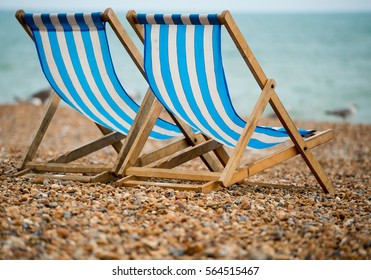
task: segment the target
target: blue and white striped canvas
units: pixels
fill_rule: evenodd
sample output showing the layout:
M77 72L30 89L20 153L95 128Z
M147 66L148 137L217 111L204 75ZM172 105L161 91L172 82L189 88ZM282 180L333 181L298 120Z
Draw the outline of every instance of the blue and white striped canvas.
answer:
M145 25L145 69L150 86L157 97L167 109L197 130L228 146L235 147L246 123L236 112L231 102L222 62L221 47L221 26L216 15L187 15L137 14L138 23ZM290 139L284 128L258 126L248 144L247 149L261 149L271 147ZM314 131L299 130L301 134L305 135Z
M42 69L51 86L62 99L72 107L95 122L115 131L127 134L139 109L139 105L131 99L118 80L111 58L106 34L105 23L101 20L100 13L79 13L75 14L25 14L25 21L32 31ZM181 134L176 126L163 120L159 119L149 136L155 139L167 139Z

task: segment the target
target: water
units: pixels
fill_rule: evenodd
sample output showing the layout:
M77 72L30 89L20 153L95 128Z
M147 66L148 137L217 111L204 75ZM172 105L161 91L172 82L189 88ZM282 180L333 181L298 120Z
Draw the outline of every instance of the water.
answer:
M234 18L267 76L277 81L277 92L293 118L307 120L322 120L339 121L335 117L325 115L325 110L347 107L354 103L358 105L359 111L348 120L355 123L371 123L371 41L371 14L367 13L352 14L235 14ZM33 93L48 86L40 68L35 50L32 42L14 17L14 13L2 11L0 17L0 103L13 103L16 97L26 98ZM248 115L260 91L256 83L251 76L248 69L226 31L223 35L223 59L231 96L238 112L242 115ZM109 30L109 41L114 63L119 77L127 90L142 97L146 89L146 83L111 30ZM126 22L124 15L119 14L121 20L134 39L135 35ZM140 42L136 40L137 46L141 48Z

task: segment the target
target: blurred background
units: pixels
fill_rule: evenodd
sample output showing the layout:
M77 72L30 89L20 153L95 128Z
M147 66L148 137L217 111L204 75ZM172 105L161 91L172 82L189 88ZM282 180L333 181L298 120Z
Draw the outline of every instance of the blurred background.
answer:
M21 0L10 1L0 0L0 104L9 104L30 99L32 95L47 88L48 84L43 75L33 43L15 18L15 11L22 8L27 12L83 12L102 11L109 6L113 8L141 51L143 47L126 21L125 14L130 9L134 9L138 12L205 13L219 13L225 9L230 10L236 22L267 76L277 81L277 92L294 119L305 120L330 121L348 121L354 123L371 123L371 0L317 0L307 1L283 0L279 1L271 0L248 1L242 0L203 1L193 0L175 1L171 0L111 1L72 0L62 1L35 0L31 1ZM223 30L223 60L231 97L239 113L244 117L249 114L260 91L243 60L226 31ZM117 74L128 92L140 102L147 88L147 84L109 27L108 32L110 47ZM350 114L344 118L340 114L344 110L349 110Z

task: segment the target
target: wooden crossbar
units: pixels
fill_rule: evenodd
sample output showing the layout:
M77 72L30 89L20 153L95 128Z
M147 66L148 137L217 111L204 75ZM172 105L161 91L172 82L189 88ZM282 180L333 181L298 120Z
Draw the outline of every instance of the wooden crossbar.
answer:
M118 132L111 132L100 138L80 147L70 151L64 154L59 156L49 162L60 163L68 163L97 151L107 146L112 145L115 143L119 142L120 144L120 140L124 139L126 136Z
M176 182L178 183L170 182L163 182L150 180L145 180L146 178L134 176L135 175L129 175L113 183L115 186L134 187L142 186L146 186L150 187L151 186L163 188L168 188L181 191L193 191L197 192L208 193L213 191L217 191L222 189L221 185L217 181L212 181L204 183L200 182L199 184L194 184L187 182Z
M50 172L73 173L97 173L105 171L109 171L111 167L106 165L101 165L93 164L95 165L85 164L70 164L72 163L66 164L62 163L36 162L29 162L26 164L26 168L31 169L31 170L41 172L39 171Z
M91 176L79 175L71 174L73 175L67 174L68 175L62 174L57 174L39 173L28 173L22 176L24 176L30 178L36 178L51 179L55 180L72 181L77 181L83 183L88 183L92 182L92 178Z
M156 167L161 168L165 168L170 169L177 166L196 158L200 156L216 149L222 146L223 145L219 143L212 139L211 139L194 146L188 147L177 153L175 153L159 163L155 164Z
M191 184L187 183L180 183L158 182L150 181L132 180L125 180L127 181L121 183L120 185L127 187L131 187L144 186L150 187L151 186L163 188L169 188L180 191L192 191L197 192L208 193L212 191L217 191L221 189L221 186L216 182L209 182L204 184L198 185Z
M115 132L97 123L95 123L98 128L102 133L103 135L107 135L110 134L115 133ZM122 147L122 145L121 141L119 141L111 143L112 146L117 153L119 153ZM120 136L116 138L121 138L117 140L123 140L126 135L121 134L122 138Z
M167 157L175 153L188 147L189 146L187 141L185 140L187 139L182 138L182 139L164 146L164 147L158 149L149 153L142 155L138 160L136 166L146 166L152 163L162 159L162 158Z
M220 172L200 171L179 170L173 169L152 168L142 167L131 167L126 170L126 175L134 175L134 176L150 178L152 177L157 178L165 178L181 180L202 181L218 181L221 173Z

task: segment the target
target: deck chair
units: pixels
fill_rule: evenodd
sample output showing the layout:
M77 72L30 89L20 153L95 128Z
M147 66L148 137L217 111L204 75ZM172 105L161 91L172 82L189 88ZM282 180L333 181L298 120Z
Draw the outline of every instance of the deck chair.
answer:
M17 176L22 176L52 178L70 180L77 180L82 182L103 181L109 181L115 178L126 155L126 149L131 146L142 123L146 118L140 118L139 115L147 116L153 124L149 132L150 138L162 140L182 135L180 129L174 124L161 119L150 119L152 112L161 113L162 105L156 101L149 89L140 106L130 97L119 81L112 63L106 32L107 21L143 75L143 58L121 24L111 8L102 13L50 14L27 14L22 10L17 11L16 17L35 44L42 69L53 90L52 98L23 158ZM100 138L45 162L32 161L62 98L68 105L94 122L104 135ZM74 161L110 145L114 148L118 155L112 166L104 165L74 164ZM143 161L149 164L151 154ZM157 158L159 154L152 154L152 158ZM132 128L131 137L126 137Z
M229 12L225 11L220 14L201 15L197 14L186 15L182 14L137 14L131 10L127 14L128 20L144 44L145 69L148 82L153 92L166 109L178 118L187 123L195 130L202 132L209 144L218 143L232 148L230 155L226 156L220 161L225 163L221 171L195 171L175 169L165 165L146 166L124 165L121 168L124 178L116 182L124 185L149 184L164 186L170 185L162 182L156 183L156 179L175 179L185 181L177 185L173 183L169 186L176 188L203 191L215 190L237 183L281 162L285 161L297 155L301 155L325 193L334 193L334 188L318 162L314 157L311 149L332 139L333 130L319 131L297 129L275 91L275 81L267 78ZM230 98L222 62L221 43L221 33L222 25L226 28L262 91L247 121L243 120L236 112ZM241 159L245 149L262 149L275 146L291 139L291 145L282 145L282 149L248 165L241 165ZM257 126L268 102L282 124L283 128ZM184 157L182 152L177 158ZM155 182L147 182L149 178ZM214 149L221 149L218 145Z

